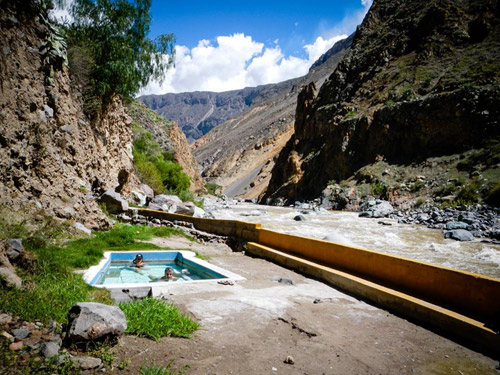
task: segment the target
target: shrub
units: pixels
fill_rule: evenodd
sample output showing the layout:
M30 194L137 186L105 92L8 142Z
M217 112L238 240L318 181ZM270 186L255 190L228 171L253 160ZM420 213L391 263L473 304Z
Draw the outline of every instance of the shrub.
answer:
M386 185L382 183L375 183L371 185L371 194L376 197L385 198L387 195L388 189L387 185Z
M486 202L489 204L499 207L500 205L500 183L498 183L492 188L491 188L487 194L486 198Z
M176 194L184 201L188 200L192 201L195 199L189 191L190 183L190 178L182 171L182 167L178 164L165 158L172 158L172 154L162 152L160 145L155 141L151 133L143 130L134 140L133 147L134 162L138 173L142 180L146 183L157 193L171 193ZM183 195L187 199L182 199Z
M416 201L415 206L418 207L424 204L425 203L425 199L421 197L419 197Z

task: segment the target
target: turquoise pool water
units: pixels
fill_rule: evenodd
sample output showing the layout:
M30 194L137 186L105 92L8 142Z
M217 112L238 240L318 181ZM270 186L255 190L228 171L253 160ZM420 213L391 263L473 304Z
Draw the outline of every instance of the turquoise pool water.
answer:
M120 284L142 284L147 283L153 284L161 282L175 283L189 281L228 278L226 276L208 268L198 263L200 261L193 258L189 260L182 256L181 252L161 252L155 253L143 252L145 262L143 267L138 268L133 265L132 261L137 253L112 253L108 260L101 267L89 283L96 286L103 285L101 286ZM172 267L175 280L160 280L164 275L166 267Z

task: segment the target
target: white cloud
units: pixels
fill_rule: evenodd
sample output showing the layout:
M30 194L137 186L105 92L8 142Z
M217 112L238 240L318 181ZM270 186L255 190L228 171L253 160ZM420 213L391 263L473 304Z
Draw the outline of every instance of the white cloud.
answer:
M319 37L312 43L303 47L309 57L304 59L292 56L286 57L276 42L274 47L264 47L264 44L253 40L251 36L247 36L243 34L236 34L229 36L219 36L213 44L207 40L201 40L196 47L190 49L184 46L176 46L176 65L168 71L162 84L158 82L150 82L138 95L153 94L163 94L169 92L207 91L226 91L264 84L280 82L292 78L305 75L312 64L337 41L348 36L340 35L326 39Z
M360 0L363 8L356 12L346 15L334 28L318 30L319 35L312 44L302 45L308 58L300 58L292 56L285 56L280 48L278 39L274 40L272 47L264 47L264 44L253 40L251 36L240 34L217 37L214 44L206 40L202 40L191 50L184 46L177 46L176 66L168 71L162 84L153 81L138 94L163 94L168 92L205 91L226 91L264 84L280 82L289 79L305 75L312 64L339 40L347 37L362 21L372 4L373 0ZM293 25L298 26L297 20Z

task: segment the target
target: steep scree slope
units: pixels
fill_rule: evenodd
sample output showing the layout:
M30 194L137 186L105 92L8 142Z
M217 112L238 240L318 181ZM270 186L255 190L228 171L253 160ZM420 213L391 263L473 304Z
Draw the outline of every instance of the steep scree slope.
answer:
M316 95L313 87L306 88L302 93L297 106L295 133L280 154L273 171L270 185L262 201L282 202L317 198L330 180L341 181L363 166L381 159L397 165L421 161L428 157L458 153L480 145L485 140L499 136L500 100L500 2L492 0L447 0L422 2L417 0L396 1L392 0L377 0L373 5L355 35L352 48Z
M273 158L280 152L293 132L294 115L297 101L297 95L302 85L315 82L318 87L322 84L335 68L347 51L352 41L352 36L338 42L314 64L306 76L271 85L261 92L253 99L251 107L241 114L218 126L193 144L193 152L201 167L204 178L221 186L229 195L238 195L248 198L257 198L268 185L271 175L270 171L274 165Z

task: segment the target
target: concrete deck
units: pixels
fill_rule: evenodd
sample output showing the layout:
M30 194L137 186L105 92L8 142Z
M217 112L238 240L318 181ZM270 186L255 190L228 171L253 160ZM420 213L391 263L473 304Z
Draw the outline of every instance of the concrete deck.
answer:
M499 374L497 361L467 348L451 340L343 293L323 283L306 277L267 261L232 252L223 245L204 245L185 243L179 239L156 239L156 244L173 247L189 248L211 257L210 262L245 277L245 281L236 282L233 286L214 283L199 285L175 285L154 293L179 306L203 325L190 340L171 338L162 339L159 343L142 338L126 337L117 354L118 358L136 358L142 356L159 364L165 364L174 357L177 365L189 364L188 374L425 374ZM284 363L288 355L293 357L293 364ZM133 373L138 370L132 366L125 373Z

